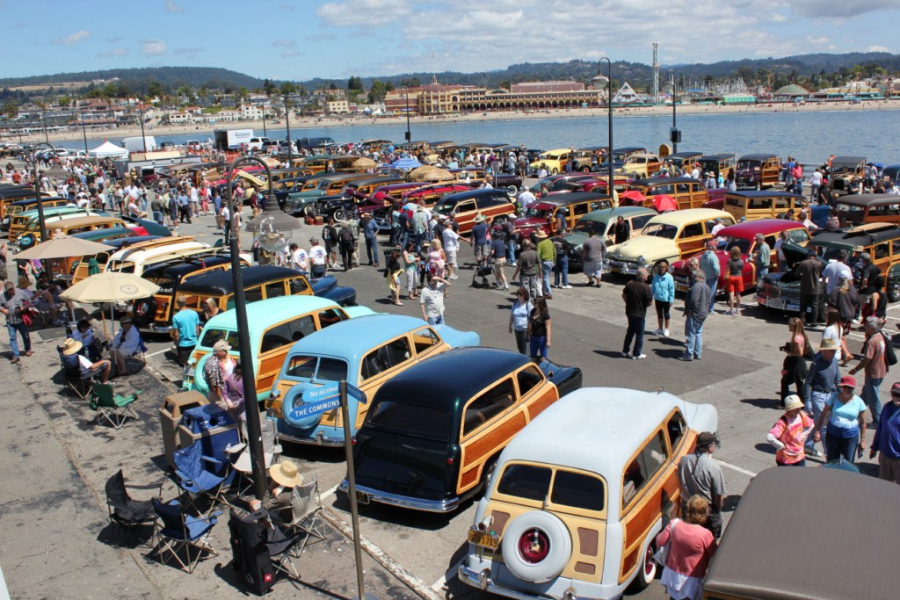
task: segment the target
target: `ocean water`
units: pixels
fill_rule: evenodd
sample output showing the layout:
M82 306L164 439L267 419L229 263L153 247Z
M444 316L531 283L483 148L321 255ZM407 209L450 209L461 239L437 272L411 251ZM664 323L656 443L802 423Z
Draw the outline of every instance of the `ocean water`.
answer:
M872 161L887 164L900 163L900 153L894 138L900 127L900 110L793 112L786 106L784 112L757 112L751 109L744 113L677 114L677 126L683 132L679 150L699 151L706 154L733 153L737 155L760 152L772 152L782 157L792 155L805 164L822 164L830 154L863 156ZM545 119L507 120L476 122L448 122L437 120L411 123L413 140L522 144L527 147L545 149L607 145L608 122L606 116L563 118L549 116ZM614 147L645 146L652 152L669 139L672 115L623 116L617 113L614 117ZM367 139L389 139L402 142L407 131L404 125L380 125L362 124L324 128L291 128L291 139L312 136L329 136L339 143L358 142ZM160 141L171 141L178 144L191 140L207 141L212 138L212 128L185 135L161 135L152 130L145 132ZM88 148L94 148L106 139L119 143L122 138L111 131L107 137L88 139ZM83 140L79 136L57 143L62 147L83 149ZM268 128L268 137L278 139L286 138L286 130Z

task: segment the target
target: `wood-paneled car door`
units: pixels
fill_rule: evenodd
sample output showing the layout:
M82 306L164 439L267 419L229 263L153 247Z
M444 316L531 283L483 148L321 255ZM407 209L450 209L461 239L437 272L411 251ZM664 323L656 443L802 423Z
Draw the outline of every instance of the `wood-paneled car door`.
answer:
M460 430L461 461L456 493L461 494L478 484L487 461L500 451L527 423L527 418L516 395L516 390L511 375L507 377L475 396L463 409Z
M435 331L429 327L425 327L412 333L413 346L415 350L415 356L418 361L443 352L449 348Z
M411 348L408 334L403 335L377 347L365 355L360 366L360 383L359 387L369 398L373 398L380 386L396 373L406 368L416 359ZM357 411L355 429L361 427L369 405L359 403Z
M515 374L519 397L528 417L529 422L559 398L559 393L555 386L547 381L544 375L536 365L531 364L524 367Z

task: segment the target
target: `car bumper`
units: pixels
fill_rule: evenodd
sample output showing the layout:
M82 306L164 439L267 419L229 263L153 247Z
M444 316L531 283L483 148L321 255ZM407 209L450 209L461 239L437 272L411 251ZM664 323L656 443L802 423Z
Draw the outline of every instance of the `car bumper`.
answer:
M623 597L621 592L608 595L603 593L601 586L585 582L573 581L567 578L557 577L551 587L547 588L546 584L541 586L545 592L536 591L531 592L512 589L495 581L492 576L492 571L490 567L478 571L469 567L465 564L461 564L457 571L458 577L463 583L490 593L518 600L553 599L568 597L572 600L587 599L594 599L617 600ZM565 596L565 591L574 590L571 596ZM584 595L584 591L589 591L591 595ZM585 590L589 586L593 589Z
M799 313L799 299L780 297L777 298L766 295L756 295L755 299L758 304L774 310L780 310L786 312L795 312Z
M150 332L157 333L169 333L172 329L171 325L165 324L160 324L155 322L151 322L147 327Z
M357 494L363 494L372 502L427 512L438 513L446 513L451 512L459 506L459 497L454 497L446 500L434 501L389 493L365 486L356 485ZM349 484L345 478L339 486L340 490L347 493Z
M279 430L277 436L279 441L286 441L291 443L318 446L333 447L345 447L344 437L327 437L323 431L317 431L314 437L299 437Z
M642 266L637 263L610 259L604 264L603 269L604 272L616 274L636 275L638 270Z

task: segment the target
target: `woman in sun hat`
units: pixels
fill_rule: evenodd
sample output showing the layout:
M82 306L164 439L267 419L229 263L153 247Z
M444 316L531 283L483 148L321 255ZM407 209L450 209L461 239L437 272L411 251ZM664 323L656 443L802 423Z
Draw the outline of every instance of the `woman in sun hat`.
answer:
M255 511L262 508L269 512L273 517L284 522L290 522L292 518L292 493L294 488L300 486L303 482L303 477L300 473L296 463L290 460L283 460L282 462L272 465L269 469L269 476L271 481L264 499L260 502L257 498L250 502L251 509Z
M833 462L842 457L846 461L851 463L855 462L857 450L861 453L865 446L866 421L865 414L867 406L863 400L855 394L856 380L852 375L846 375L841 378L838 393L828 400L824 409L817 420L813 437L816 442L821 440L820 430L822 425L827 422L825 441L827 462Z
M767 434L767 441L777 449L776 456L776 465L804 467L806 462L805 443L814 426L814 421L804 410L804 403L797 394L791 394L785 398L785 412Z
M213 346L212 354L207 360L203 370L208 388L208 402L215 404L224 410L228 410L229 404L226 400L225 380L233 374L235 362L229 353L231 347L225 339L219 339Z

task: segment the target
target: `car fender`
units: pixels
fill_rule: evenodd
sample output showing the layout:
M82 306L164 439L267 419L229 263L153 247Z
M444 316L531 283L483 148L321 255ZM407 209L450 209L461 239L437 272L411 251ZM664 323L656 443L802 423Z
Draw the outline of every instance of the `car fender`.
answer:
M335 286L322 293L317 293L316 295L333 301L341 306L355 305L356 301L356 292L354 288L348 287L343 287Z
M460 331L446 325L436 325L434 327L443 340L452 348L470 346L480 346L480 338L479 334L473 331Z

